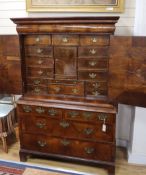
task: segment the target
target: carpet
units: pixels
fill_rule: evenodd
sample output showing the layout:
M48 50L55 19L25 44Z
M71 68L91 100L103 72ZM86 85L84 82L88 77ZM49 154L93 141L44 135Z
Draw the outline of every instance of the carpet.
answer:
M56 169L53 167L46 167L40 166L30 165L26 163L18 162L13 162L0 160L0 175L85 175L85 174L78 172L73 172L69 170L65 170L61 169L61 170Z

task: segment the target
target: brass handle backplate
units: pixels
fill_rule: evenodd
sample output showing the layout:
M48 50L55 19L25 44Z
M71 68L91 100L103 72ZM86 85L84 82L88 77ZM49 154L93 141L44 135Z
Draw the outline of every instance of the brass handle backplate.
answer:
M70 143L70 141L65 139L63 139L62 141L61 139L61 144L65 145L63 146L68 146Z
M98 63L95 61L89 61L89 65L93 67L94 66Z
M33 83L34 85L38 85L42 82L39 80L34 80Z
M23 106L23 111L27 113L31 112L32 110L30 106L26 105L27 106Z
M38 113L41 114L45 112L45 109L41 107L38 107L34 110Z
M96 53L96 50L95 49L92 49L88 51L93 55L97 54Z
M52 108L53 109L49 109L48 112L49 115L54 116L57 114L57 110L56 110Z
M34 93L35 93L39 94L41 91L41 89L37 87L34 89Z
M91 39L93 43L96 43L97 41L97 39L95 38L93 38Z
M66 37L61 40L65 43L69 42L68 41L68 39Z
M41 129L45 127L46 125L46 123L37 122L36 125L37 127Z
M35 40L36 42L40 42L40 38L38 36Z
M105 121L106 120L108 116L105 114L97 114L98 119L102 121Z
M89 77L93 79L97 76L95 73L89 73Z
M94 153L95 149L91 147L92 148L87 147L86 146L85 151L87 154L90 154Z
M67 122L65 121L61 121L63 122L60 122L60 126L64 128L67 128L71 125Z
M69 115L73 118L79 115L79 112L75 111L71 111L70 113L69 111Z
M47 145L46 141L44 141L38 140L37 142L40 147L45 147Z
M86 128L83 130L84 134L88 135L92 134L94 130L91 128Z

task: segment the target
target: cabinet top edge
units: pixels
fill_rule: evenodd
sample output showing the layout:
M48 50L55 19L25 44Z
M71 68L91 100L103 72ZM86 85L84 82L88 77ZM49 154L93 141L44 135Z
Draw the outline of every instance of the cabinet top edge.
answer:
M35 18L37 17L33 18L31 17L19 18L11 18L12 21L16 24L55 24L53 23L62 24L76 23L82 24L82 23L86 24L85 23L89 24L94 23L96 24L100 23L104 24L108 23L107 24L111 23L113 24L117 23L117 22L119 18L119 16L103 16L97 17L93 16L95 17L47 17Z

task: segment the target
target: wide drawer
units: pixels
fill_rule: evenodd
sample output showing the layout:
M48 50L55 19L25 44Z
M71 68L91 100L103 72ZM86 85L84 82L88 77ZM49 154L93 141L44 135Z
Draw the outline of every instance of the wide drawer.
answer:
M88 59L90 58L84 59L80 58L78 61L78 68L79 70L84 69L94 69L101 68L99 69L108 68L108 60L104 58L94 59L93 58L91 59L92 58Z
M79 43L79 39L78 35L63 35L59 34L61 35L52 35L52 44L55 45L68 45L68 46L72 45L72 46L80 44Z
M92 46L88 47L79 47L78 53L78 57L81 58L97 58L104 57L108 57L108 47L97 47Z
M82 141L70 139L61 138L53 137L46 137L42 135L30 134L23 134L23 135L21 138L21 148L24 149L36 151L46 153L62 155L67 156L71 156L81 158L89 159L93 160L110 161L114 161L114 159L115 145L103 143L89 142Z
M35 57L26 57L26 64L30 66L35 66L44 67L53 68L54 64L54 60L51 58L45 58L37 57L39 58Z
M57 108L47 107L38 106L28 105L22 105L18 104L18 112L20 112L20 116L22 115L32 115L32 114L36 116L40 116L40 115L47 118L55 118L59 119L60 118L61 120L62 116L62 110ZM26 117L28 116L24 116ZM29 116L28 117L29 119ZM30 123L31 125L31 122Z
M48 85L48 93L51 94L69 95L76 95L74 96L78 95L76 96L80 95L78 96L84 96L84 82L80 82L66 81L51 81Z
M26 35L24 39L24 44L27 45L35 45L39 44L50 45L51 43L51 36L49 35Z
M28 67L26 71L28 76L35 77L39 77L37 78L41 77L48 78L53 78L53 70L54 72L53 68L38 67Z
M92 45L101 46L105 46L109 45L109 41L110 41L109 35L81 35L80 38L80 45L84 45L82 46L87 45Z
M78 79L81 80L91 80L106 81L107 79L107 75L108 77L107 73L107 69L103 70L98 70L94 71L96 70L91 71L91 70L78 71Z
M51 46L44 45L46 46L42 45L38 45L36 46L26 46L25 49L25 55L28 56L44 57L53 57L53 50Z

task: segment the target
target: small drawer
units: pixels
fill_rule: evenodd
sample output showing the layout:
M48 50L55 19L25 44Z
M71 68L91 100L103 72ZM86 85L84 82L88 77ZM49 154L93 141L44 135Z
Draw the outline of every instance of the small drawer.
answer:
M50 45L51 43L51 36L49 35L26 35L24 39L24 44L27 45L35 45L39 44Z
M88 59L83 59L79 58L78 63L78 68L79 70L84 69L93 69L102 68L100 69L104 68L108 68L108 60L104 58L95 59L91 59L87 58Z
M48 95L48 92L47 87L43 86L36 86L28 85L27 88L27 94L36 95Z
M108 47L96 47L93 46L89 47L79 47L79 49L78 54L79 58L95 58L104 57L108 57Z
M46 59L39 57L41 58L31 57L26 57L26 64L30 66L35 66L44 67L53 68L54 64L54 60L49 58L44 58Z
M81 80L94 80L92 81L96 80L101 81L106 81L107 79L108 74L107 76L107 70L105 69L106 70L92 71L87 71L89 70L85 71L79 71L78 74L78 79Z
M81 35L80 38L80 45L85 46L85 45L89 45L104 46L108 46L109 45L110 37L107 35Z
M27 70L27 75L29 76L36 77L41 78L39 77L49 78L53 78L53 71L55 71L51 68L43 68L39 67L41 68L37 67L28 67Z
M49 93L50 94L54 94L67 95L71 95L84 96L84 83L82 82L75 82L77 83L69 81L68 82L66 81L61 81L63 82L58 83L60 82L55 83L54 81L54 83L50 83L48 87Z
M48 84L48 79L38 78L34 78L31 77L27 78L27 83L28 85L32 85L36 86L41 85L47 86Z
M52 47L45 45L46 46L39 45L37 46L26 46L25 49L25 55L28 56L43 57L49 57L50 58L51 57L52 59L53 55L53 51Z
M102 95L107 95L107 90L108 92L107 87L107 82L105 81L103 82L85 82L85 93L88 97L88 94L90 96L94 96L94 97Z
M52 44L55 45L70 45L68 46L72 45L72 46L80 44L79 43L79 39L78 35L53 35L52 38Z

